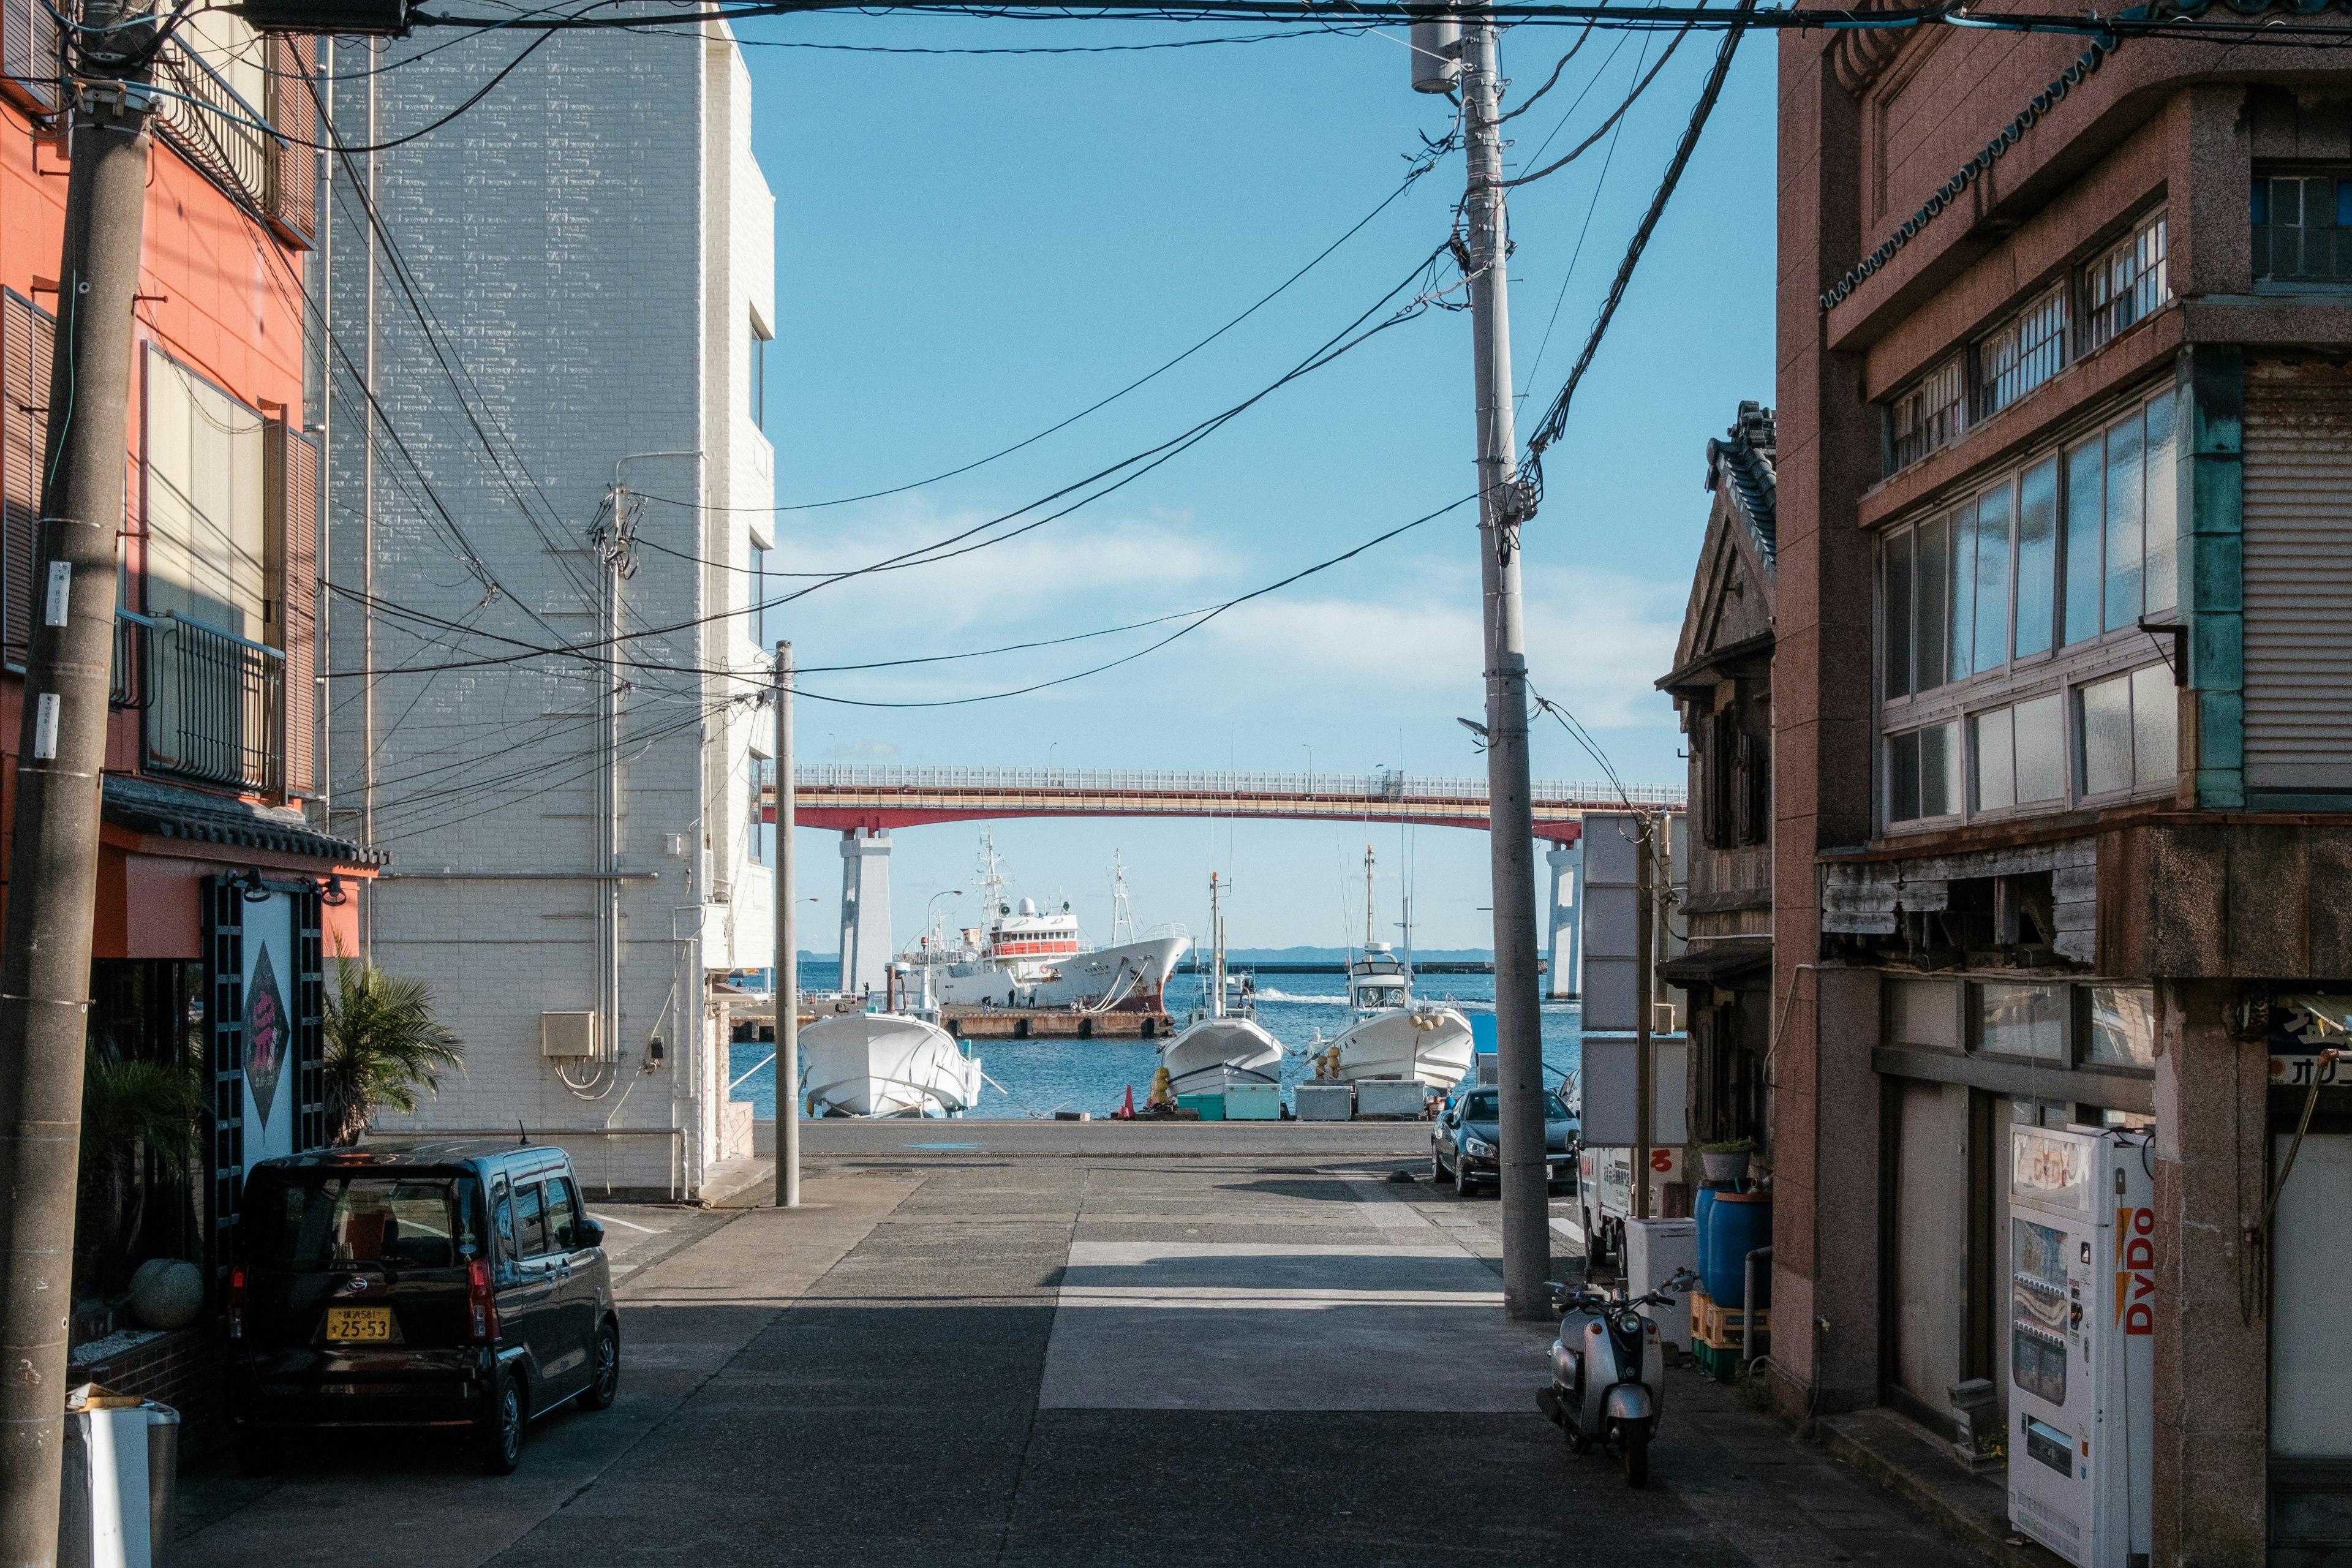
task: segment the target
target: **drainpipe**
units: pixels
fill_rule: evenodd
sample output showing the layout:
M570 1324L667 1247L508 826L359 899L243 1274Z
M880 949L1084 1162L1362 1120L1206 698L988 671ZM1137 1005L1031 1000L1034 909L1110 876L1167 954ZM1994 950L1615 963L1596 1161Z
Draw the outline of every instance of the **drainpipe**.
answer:
M1748 1252L1745 1257L1742 1306L1743 1370L1757 1359L1757 1336L1752 1315L1757 1268L1759 1259L1770 1260L1773 1249L1770 1244Z

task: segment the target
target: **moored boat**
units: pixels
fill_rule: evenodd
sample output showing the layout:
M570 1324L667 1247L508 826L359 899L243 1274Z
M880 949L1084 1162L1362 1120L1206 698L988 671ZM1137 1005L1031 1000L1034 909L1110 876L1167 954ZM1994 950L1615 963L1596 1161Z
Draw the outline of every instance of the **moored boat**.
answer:
M819 1016L798 1032L801 1089L810 1114L865 1117L950 1116L969 1112L978 1102L982 1076L981 1061L965 1054L952 1037L934 1024L901 1014L844 1013Z
M1320 1052L1336 1050L1336 1079L1354 1083L1369 1079L1412 1079L1435 1089L1450 1089L1472 1065L1475 1044L1468 1018L1452 1006L1419 1002L1413 996L1410 960L1401 960L1387 943L1373 941L1374 859L1370 847L1366 847L1366 942L1361 956L1349 962L1347 986L1351 1024Z
M1159 1065L1168 1072L1171 1095L1220 1094L1238 1084L1279 1084L1284 1048L1251 1015L1254 1009L1245 988L1237 1002L1230 1001L1224 966L1223 925L1218 904L1221 884L1213 872L1211 880L1213 951L1212 972L1204 990L1205 1006L1196 1009L1187 1026L1162 1047Z

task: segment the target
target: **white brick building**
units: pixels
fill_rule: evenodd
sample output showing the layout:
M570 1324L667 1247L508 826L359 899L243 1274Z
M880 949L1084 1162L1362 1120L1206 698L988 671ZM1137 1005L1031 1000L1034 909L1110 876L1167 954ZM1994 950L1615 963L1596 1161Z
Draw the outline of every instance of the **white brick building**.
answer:
M708 32L486 35L428 54L438 37L390 44L371 62L362 44L337 49L334 117L348 145L385 143L441 120L526 47L530 58L448 126L335 170L326 272L331 318L326 763L333 823L393 857L362 914L371 957L391 973L425 978L466 1048L467 1070L412 1118L380 1121L378 1131L512 1131L570 1146L590 1187L698 1193L715 1161L749 1151L749 1118L726 1115L725 1033L708 985L723 970L771 961L771 876L756 852L754 753L766 754L772 723L750 605L773 499L772 448L758 426L759 342L773 334L773 200L750 150L750 80L730 35ZM628 499L623 539L611 531L616 468ZM593 1057L551 1058L545 1042L565 1040Z

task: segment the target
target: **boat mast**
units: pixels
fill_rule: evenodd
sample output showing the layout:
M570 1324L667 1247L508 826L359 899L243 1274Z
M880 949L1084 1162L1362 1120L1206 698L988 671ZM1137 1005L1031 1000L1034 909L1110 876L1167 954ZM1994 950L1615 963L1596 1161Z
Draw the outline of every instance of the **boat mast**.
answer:
M1222 1018L1225 1016L1225 952L1223 922L1219 905L1220 884L1217 872L1213 871L1211 880L1213 952L1213 997L1210 1013L1212 1017Z
M1368 844L1365 858L1367 907L1366 910L1367 956L1376 940L1373 904L1374 875L1374 857L1373 847Z
M1115 946L1132 942L1136 936L1123 865L1118 850L1114 850L1111 942Z

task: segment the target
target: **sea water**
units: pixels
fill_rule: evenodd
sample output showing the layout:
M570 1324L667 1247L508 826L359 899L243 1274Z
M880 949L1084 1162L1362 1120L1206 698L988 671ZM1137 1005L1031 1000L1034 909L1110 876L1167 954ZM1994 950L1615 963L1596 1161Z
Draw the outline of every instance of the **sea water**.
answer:
M1139 1108L1145 1102L1158 1064L1161 1041L1139 1039L1049 1040L982 1039L968 1047L982 1061L983 1087L974 1115L981 1118L1049 1117L1058 1110L1106 1116L1119 1107L1131 1086ZM1259 976L1255 994L1255 1020L1286 1047L1283 1077L1286 1104L1295 1083L1314 1077L1308 1054L1318 1038L1328 1042L1349 1024L1342 977L1334 973ZM776 1102L772 1042L745 1041L730 1047L731 1099L751 1102L758 1118L772 1118ZM1556 1086L1581 1062L1579 1005L1546 1003L1540 1012L1547 1084ZM1432 974L1416 978L1417 999L1450 1003L1472 1016L1493 1011L1494 980L1489 974ZM1168 984L1164 1005L1181 1023L1202 993L1201 980L1181 973ZM804 991L825 991L837 984L838 962L803 960L799 979Z

